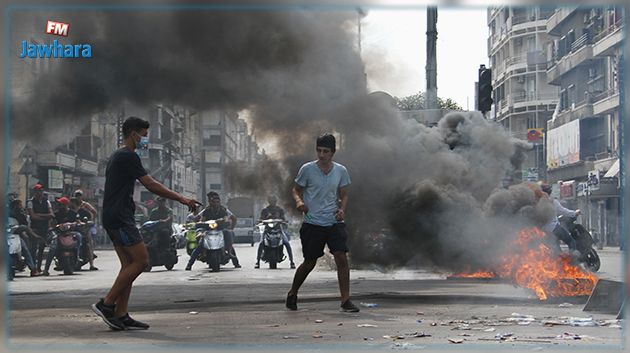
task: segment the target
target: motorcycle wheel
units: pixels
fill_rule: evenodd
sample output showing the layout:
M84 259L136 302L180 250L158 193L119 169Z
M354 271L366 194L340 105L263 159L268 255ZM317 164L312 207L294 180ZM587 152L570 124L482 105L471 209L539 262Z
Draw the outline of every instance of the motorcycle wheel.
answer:
M584 256L585 260L585 262L589 270L593 272L597 272L599 269L601 264L600 259L597 253L594 249L593 250L592 248L588 250Z
M70 257L63 257L61 261L61 266L65 275L72 275L74 272L75 265Z
M209 268L214 272L220 272L221 254L219 251L212 251L212 252L208 254L209 260L208 258Z

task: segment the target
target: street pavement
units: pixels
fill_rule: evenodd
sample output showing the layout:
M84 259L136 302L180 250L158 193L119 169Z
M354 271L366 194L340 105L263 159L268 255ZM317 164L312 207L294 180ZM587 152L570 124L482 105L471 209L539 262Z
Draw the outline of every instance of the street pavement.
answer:
M622 350L624 320L616 320L616 315L582 311L588 297L556 298L540 302L530 290L497 280L448 280L448 274L435 269L403 269L387 272L377 267L351 271L351 292L354 303L362 308L360 313L339 313L338 286L330 255L321 260L300 291L297 312L286 311L284 301L294 273L286 260L275 271L262 264L260 269L254 269L256 247L238 243L236 249L243 267L235 270L230 263L218 273L211 273L204 263L197 262L191 271L184 270L188 257L182 248L179 262L171 272L160 266L140 275L134 285L130 305L131 315L152 325L148 331L113 332L90 310L90 306L106 293L120 268L113 250L97 250L99 271L82 271L69 277L53 271L50 277L30 278L23 274L8 284L8 350L59 351L76 350L85 351L97 350L152 351L160 347L169 352L183 349L207 351L246 350L316 351L413 350L538 350L575 348L591 350ZM599 278L623 281L623 253L614 247L599 251L602 262ZM293 239L292 243L298 264L302 261L299 240Z

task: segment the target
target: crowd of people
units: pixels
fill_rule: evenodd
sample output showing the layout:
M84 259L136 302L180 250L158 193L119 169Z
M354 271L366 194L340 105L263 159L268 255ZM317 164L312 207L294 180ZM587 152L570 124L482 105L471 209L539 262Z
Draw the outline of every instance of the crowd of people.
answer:
M55 245L52 241L51 229L57 225L70 222L85 224L80 233L79 244L85 243L87 247L89 270L94 271L99 269L94 266L94 237L96 233L96 228L94 224L98 211L88 202L83 199L83 194L82 190L76 190L70 198L64 196L57 198L52 203L42 184L38 183L32 187L33 197L28 199L25 206L19 198L10 198L9 209L9 217L14 218L21 227L20 235L22 254L30 271L30 276L34 277L51 275L49 271L54 255ZM47 255L44 263L44 255L48 247Z

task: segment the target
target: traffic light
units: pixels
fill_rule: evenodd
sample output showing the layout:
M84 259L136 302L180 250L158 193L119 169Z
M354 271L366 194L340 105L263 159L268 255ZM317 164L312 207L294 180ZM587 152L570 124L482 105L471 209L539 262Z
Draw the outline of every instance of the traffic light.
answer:
M492 77L491 69L485 67L485 65L480 65L478 79L478 97L477 106L479 110L484 113L490 111L493 101L492 96L492 92L493 88L491 83Z

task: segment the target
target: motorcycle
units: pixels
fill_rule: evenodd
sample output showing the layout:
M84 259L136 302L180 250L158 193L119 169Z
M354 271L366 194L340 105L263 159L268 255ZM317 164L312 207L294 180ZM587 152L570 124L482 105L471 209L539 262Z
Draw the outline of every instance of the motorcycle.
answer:
M172 270L174 266L178 261L178 257L176 247L177 240L173 234L171 234L172 229L167 223L159 221L147 221L140 226L140 231L149 255L149 265L145 268L145 272L150 272L153 266L159 266L163 265L168 270Z
M187 253L190 256L197 246L197 233L195 227L196 223L186 223L188 224L184 224L186 245L185 245Z
M557 219L563 227L567 230L575 240L577 249L580 254L578 261L585 264L588 269L593 272L597 272L599 269L601 264L600 259L596 251L593 247L595 242L592 236L585 227L577 222L577 217L561 216Z
M202 238L198 245L202 247L202 250L198 258L198 260L208 263L210 269L214 272L220 271L220 266L225 265L230 261L231 257L225 246L224 230L226 230L228 222L224 219L220 219L218 220L210 220L203 222L199 222L195 223L195 231L196 237Z
M88 246L84 240L79 249L79 240L82 236L83 227L92 225L92 222L83 223L81 222L67 222L59 224L50 230L50 242L56 244L56 249L51 249L48 251L55 251L55 258L58 264L57 268L63 270L64 275L71 275L76 271L80 270L82 266L88 262L87 257Z
M20 238L20 226L15 218L9 218L6 231L7 237L8 252L10 257L10 263L8 275L9 282L15 278L15 273L18 272L23 271L26 265L22 258L21 252L22 250Z
M284 220L280 219L266 219L268 220L263 220L257 225L262 235L262 241L263 243L261 259L269 264L269 269L276 269L278 263L282 262L286 257L284 253L283 237L284 233L282 227L288 223Z

